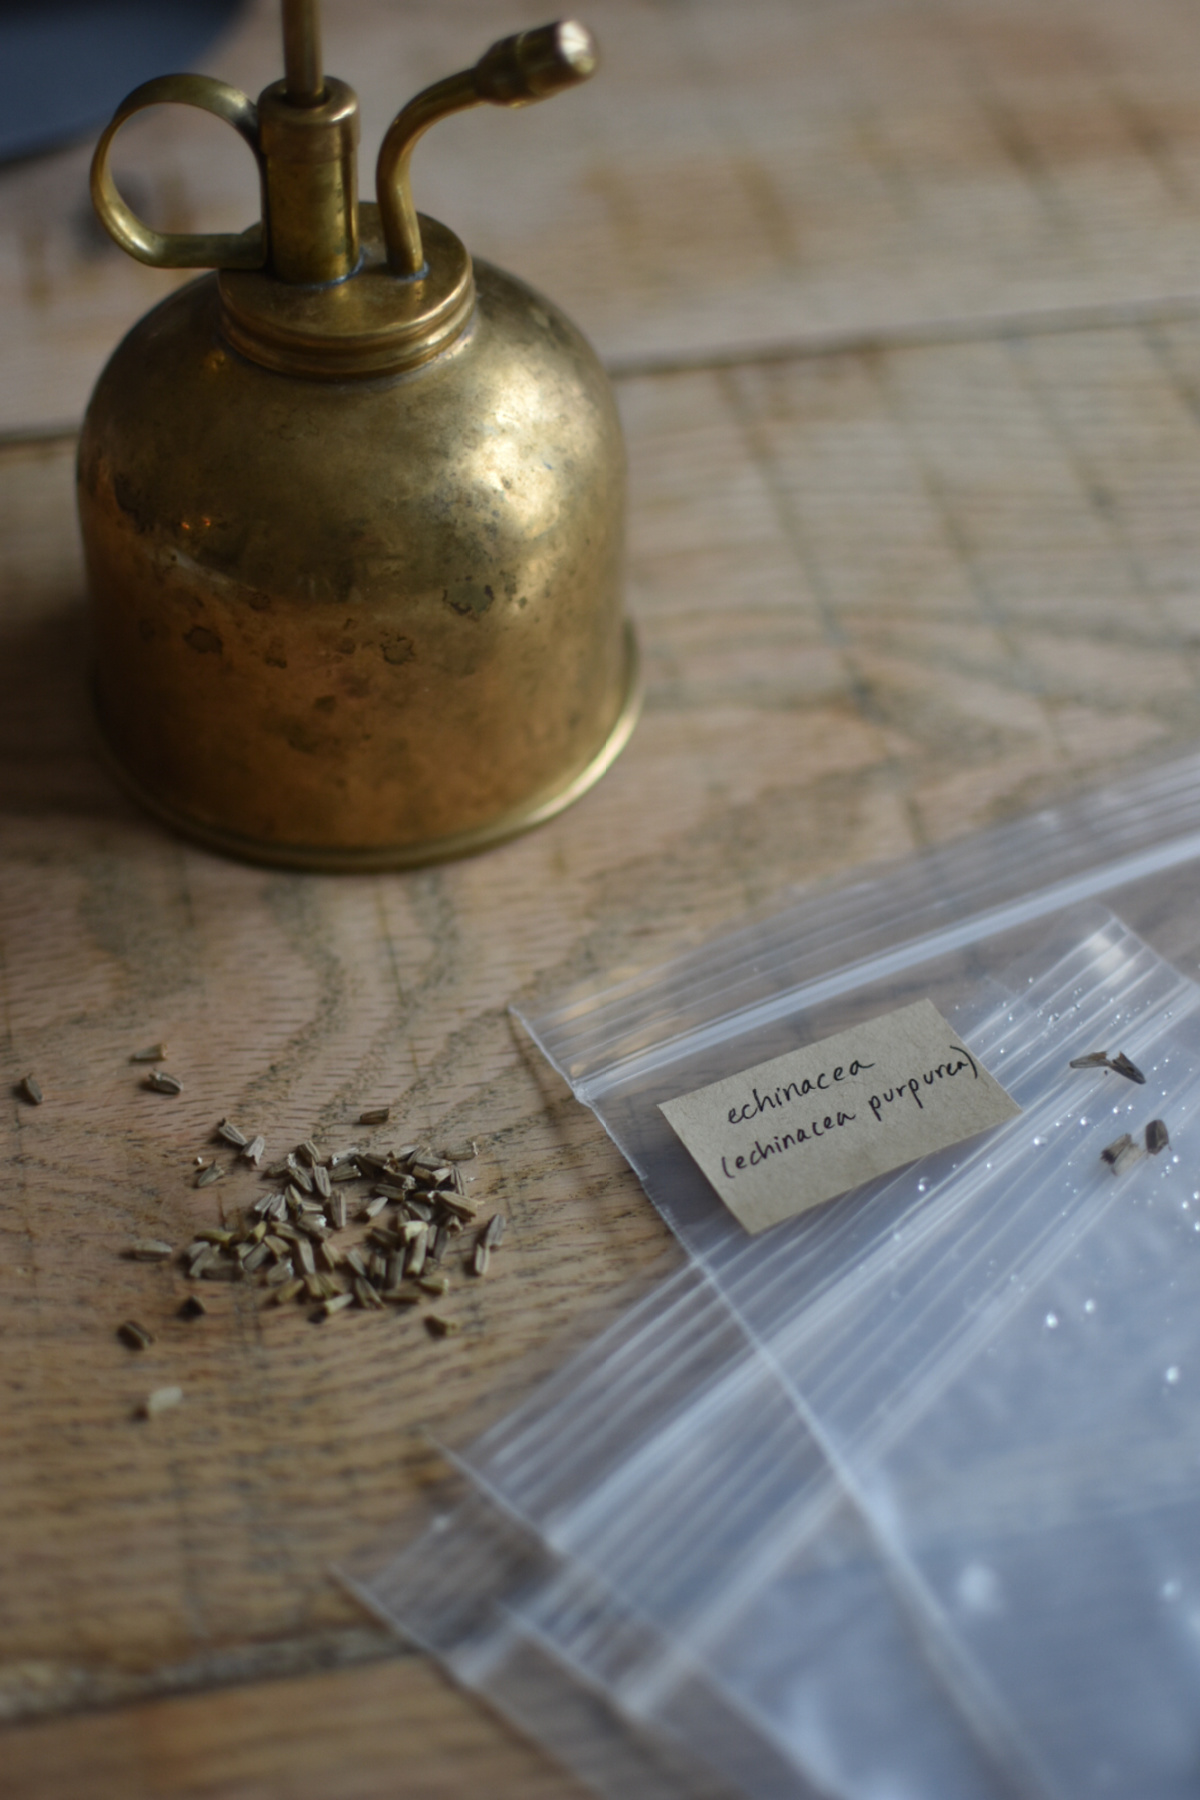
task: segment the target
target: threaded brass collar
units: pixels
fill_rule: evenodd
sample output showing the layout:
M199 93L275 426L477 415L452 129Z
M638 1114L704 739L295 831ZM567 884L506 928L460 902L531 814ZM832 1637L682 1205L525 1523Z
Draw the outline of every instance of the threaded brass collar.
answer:
M318 378L341 379L396 373L422 364L450 345L465 330L474 310L475 290L470 257L458 237L434 220L421 218L427 272L419 278L399 278L389 269L376 206L364 203L358 211L363 253L357 271L341 281L313 287L287 283L261 271L221 270L219 277L221 331L234 348L252 360L271 369Z

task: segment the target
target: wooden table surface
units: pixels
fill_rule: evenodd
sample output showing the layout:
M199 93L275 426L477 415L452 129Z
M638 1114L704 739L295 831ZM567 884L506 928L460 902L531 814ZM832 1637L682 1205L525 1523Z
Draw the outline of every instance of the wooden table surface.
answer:
M505 1009L576 976L656 960L774 897L1018 811L1200 734L1200 13L1176 0L590 0L607 67L591 88L525 114L478 113L440 128L418 154L417 198L480 251L548 289L592 335L615 374L633 464L629 591L648 666L647 712L617 768L575 809L537 834L470 862L412 874L341 880L256 872L172 840L119 796L97 759L90 721L72 478L73 430L107 349L167 281L124 261L88 223L83 147L0 172L0 983L5 1081L36 1071L46 1104L5 1106L0 1245L0 1789L23 1800L579 1799L572 1780L360 1613L329 1575L330 1563L387 1530L442 1468L433 1441L497 1410L678 1254L614 1147L519 1037ZM213 1287L211 1317L179 1323L180 1276L120 1258L137 1234L181 1240L218 1210L189 1172L221 1114L253 1122L278 1147L315 1133L336 1148L363 1105L385 1099L412 1136L480 1139L477 1193L511 1218L493 1276L454 1294L462 1335L435 1345L411 1317L346 1315L323 1329L260 1307L256 1290ZM406 94L542 11L518 0L327 0L328 65L361 88L368 148ZM154 222L180 229L241 226L253 200L245 150L211 120L162 112L131 126L123 163ZM261 0L206 65L253 91L277 74L272 5ZM178 1100L143 1092L128 1054L161 1036L187 1086ZM147 1426L130 1417L145 1390L176 1382L185 1403ZM113 1336L131 1312L158 1336L139 1358Z

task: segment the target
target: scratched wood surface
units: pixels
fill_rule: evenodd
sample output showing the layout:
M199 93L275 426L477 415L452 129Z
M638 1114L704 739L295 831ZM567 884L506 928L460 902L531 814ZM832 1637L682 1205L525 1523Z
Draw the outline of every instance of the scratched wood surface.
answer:
M72 426L110 342L162 287L89 239L78 210L85 157L73 150L0 175L0 391L0 982L4 1087L34 1069L47 1103L5 1102L0 1242L0 1712L5 1794L83 1800L382 1800L389 1794L578 1800L574 1783L364 1619L329 1576L330 1564L391 1526L442 1467L433 1441L506 1402L676 1254L630 1172L510 1024L506 1007L579 975L653 960L786 891L966 830L1200 736L1200 300L1199 19L1187 0L600 1L609 83L524 115L460 120L421 150L425 200L479 248L547 286L590 327L615 369L633 465L629 590L648 665L647 714L621 763L581 805L534 837L447 869L353 881L289 876L232 865L168 838L118 796L98 758L89 719L80 569L72 522ZM260 1309L253 1290L211 1288L212 1316L183 1325L178 1274L120 1259L133 1235L186 1236L254 1186L249 1175L197 1193L188 1166L226 1112L286 1145L314 1132L336 1148L363 1105L388 1100L404 1134L480 1139L476 1193L510 1215L509 1238L485 1284L455 1280L460 1337L434 1345L412 1318L349 1316L321 1328ZM370 143L395 99L541 7L344 0L329 7L330 63L364 89ZM158 222L217 225L239 177L236 146L163 114L130 154ZM209 66L254 89L274 73L270 7L256 8ZM129 1052L162 1036L187 1086L177 1100L141 1091ZM129 1416L148 1388L178 1382L186 1401L148 1427ZM137 1358L113 1334L132 1313L158 1338Z

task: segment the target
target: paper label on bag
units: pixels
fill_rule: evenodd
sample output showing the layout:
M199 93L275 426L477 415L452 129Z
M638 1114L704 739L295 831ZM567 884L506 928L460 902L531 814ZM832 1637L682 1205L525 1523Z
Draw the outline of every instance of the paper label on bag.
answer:
M757 1233L917 1159L1011 1119L1022 1110L926 999L661 1104L661 1111L728 1207L750 1233Z

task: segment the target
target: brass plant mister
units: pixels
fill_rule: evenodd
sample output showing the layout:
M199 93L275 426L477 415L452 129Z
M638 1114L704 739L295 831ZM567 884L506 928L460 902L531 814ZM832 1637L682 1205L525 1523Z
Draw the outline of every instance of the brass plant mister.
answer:
M357 202L358 101L347 85L322 73L315 0L283 0L285 75L253 101L224 83L198 75L163 76L129 94L100 140L91 172L94 206L116 243L150 266L215 270L178 289L133 328L101 374L86 414L79 455L79 503L92 606L97 697L102 730L122 781L163 820L212 847L256 861L328 871L401 867L476 851L549 818L596 782L626 743L637 711L636 654L621 612L624 452L611 388L590 346L557 308L514 278L470 256L453 232L413 211L409 170L413 147L432 123L480 103L521 107L587 79L597 63L592 37L573 21L522 32L495 44L473 68L428 87L396 115L378 155L375 204ZM151 230L122 200L108 166L114 134L136 111L166 101L199 107L230 123L250 145L261 175L262 220L239 235L178 235Z

